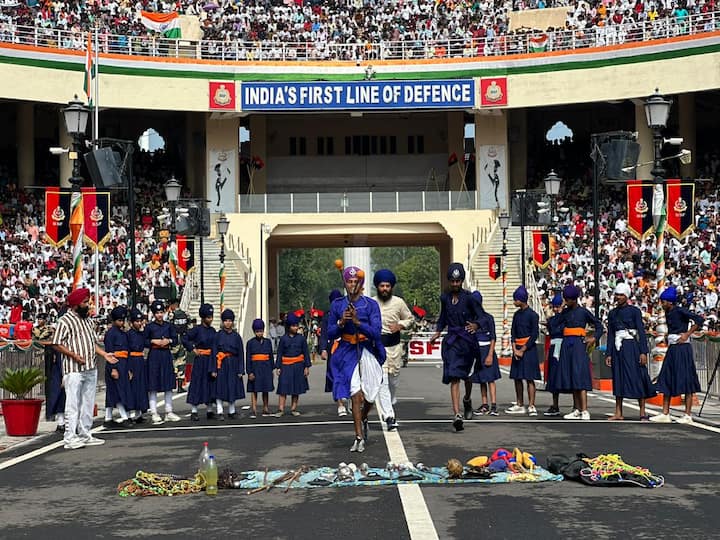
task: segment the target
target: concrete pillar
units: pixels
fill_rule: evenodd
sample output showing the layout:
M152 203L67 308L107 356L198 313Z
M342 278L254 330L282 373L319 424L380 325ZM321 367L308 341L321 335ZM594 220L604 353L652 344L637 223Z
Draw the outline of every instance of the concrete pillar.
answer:
M513 109L508 111L509 116L508 123L508 144L509 148L508 161L510 163L508 184L510 191L525 188L527 180L527 149L528 139L527 135L528 131L527 126L527 109Z
M651 180L652 162L654 158L653 137L652 131L647 125L647 121L643 104L635 104L635 130L638 134L638 142L640 145L640 154L638 159L638 163L651 163L647 165L637 167L637 175L638 179L647 180Z
M499 208L503 211L509 207L509 165L511 161L508 149L508 111L492 110L487 112L483 111L475 115L476 172L478 191L479 209L492 209Z
M268 155L267 132L267 116L259 114L250 116L250 140L251 156L258 156L266 163L266 167L260 170L256 170L254 174L253 184L255 194L265 193L267 189L267 175L266 177L267 165L272 157Z
M73 162L69 158L69 153L59 155L59 183L60 187L67 188L71 187L69 180L72 175ZM65 128L64 120L62 115L62 111L59 111L58 130L58 134L59 146L65 148L72 150L73 140L67 132Z
M35 154L34 111L34 104L26 102L19 102L16 107L17 112L16 119L17 170L18 172L18 187L23 188L33 185L35 182Z
M464 111L452 111L447 113L447 143L448 147L447 152L448 156L455 153L459 160L458 165L454 165L448 169L448 189L452 191L460 191L462 184L462 173L461 168L463 165L464 151L465 153L464 142Z
M205 139L205 119L206 113L186 112L185 117L185 183L192 193L204 193L204 188L203 181L205 177L204 170L206 148Z
M696 165L697 153L696 134L697 130L696 121L695 93L687 93L679 96L678 100L679 112L679 129L680 135L684 140L682 145L677 149L689 149L692 153L692 160L690 164L680 166L681 177L693 179L696 177Z
M443 291L447 288L447 281L446 277L448 268L451 262L461 262L463 258L453 259L453 241L451 237L447 237L444 241L440 242L437 247L439 254L439 263L440 267L439 270L440 290ZM466 276L469 272L466 267Z
M237 198L239 182L239 119L235 118L219 120L213 120L207 115L206 124L206 186L198 186L197 193L206 197L210 202L208 203L211 213L233 213L237 211L238 203ZM218 187L220 191L220 200L217 191ZM217 180L226 182L221 185Z

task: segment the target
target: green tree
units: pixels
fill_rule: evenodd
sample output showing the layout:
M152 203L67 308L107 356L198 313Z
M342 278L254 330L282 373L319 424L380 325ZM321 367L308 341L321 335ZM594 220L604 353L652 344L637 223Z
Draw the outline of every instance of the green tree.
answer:
M327 310L329 306L328 295L333 288L342 288L342 281L338 271L334 266L334 260L342 257L342 248L316 248L312 249L288 249L281 251L279 259L279 289L280 311L292 311L302 308L307 311L313 306L319 309Z

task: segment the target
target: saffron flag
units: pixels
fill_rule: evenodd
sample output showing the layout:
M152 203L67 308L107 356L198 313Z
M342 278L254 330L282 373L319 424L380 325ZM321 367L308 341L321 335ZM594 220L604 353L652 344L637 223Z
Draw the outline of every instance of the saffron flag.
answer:
M693 230L694 226L694 191L695 185L692 183L681 183L680 180L667 180L667 186L666 203L667 229L672 235L679 239L683 238Z
M552 255L551 251L550 236L548 232L540 231L532 231L533 260L534 264L540 268L544 269L550 264Z
M84 238L89 247L95 249L102 250L105 244L111 237L109 217L110 215L110 194L107 192L96 192L94 188L82 188L83 198L84 222Z
M144 26L154 31L162 33L165 38L173 39L177 39L181 38L181 31L179 15L175 12L167 13L160 13L141 11L141 21Z
M186 274L193 270L195 265L195 258L194 247L195 239L196 238L182 235L176 235L177 268Z
M501 255L489 255L489 277L494 281L498 279L502 274L502 266L503 264Z
M653 184L644 184L639 180L634 180L627 183L628 229L632 235L641 240L645 239L650 233L653 227L653 218L650 204L653 196Z
M88 99L88 104L92 107L95 96L93 94L93 81L96 75L96 69L93 48L93 36L92 32L87 32L87 39L86 54L85 67L84 90Z
M529 52L543 52L547 50L548 44L549 39L547 34L543 33L542 34L531 36L528 40L528 46Z
M57 190L57 188L47 188L45 195L45 227L46 233L45 238L50 244L56 247L67 241L71 237L70 230L69 220L70 214L70 192L62 192Z

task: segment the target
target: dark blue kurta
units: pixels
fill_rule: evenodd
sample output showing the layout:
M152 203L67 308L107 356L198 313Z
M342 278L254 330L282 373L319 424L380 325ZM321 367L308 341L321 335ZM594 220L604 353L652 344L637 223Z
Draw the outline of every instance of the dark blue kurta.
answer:
M511 328L511 343L515 344L517 340L527 338L525 346L527 348L522 357L517 357L513 355L510 373L510 379L519 380L533 381L541 377L536 344L539 332L539 319L538 314L529 307L518 310L514 313Z
M559 378L559 360L560 350L558 349L557 354L554 354L554 348L552 344L552 340L557 339L563 339L564 322L562 314L555 314L547 319L546 323L548 330L549 338L551 342L547 357L548 366L547 373L546 390L552 393L560 393Z
M50 369L50 376L47 384L49 384L48 400L46 404L46 416L49 420L55 415L60 414L64 414L66 397L65 390L62 385L63 375L63 370L61 354L52 350L52 365Z
M347 321L343 327L338 326L338 321L342 319L343 312L347 309L349 302L347 297L338 298L332 303L328 320L328 340L333 341L339 338L338 345L331 358L331 371L333 382L332 391L334 400L349 399L350 395L352 376L362 354L363 349L367 349L382 366L386 356L385 349L381 342L382 325L380 308L376 301L366 296L361 296L354 304L359 324L357 328L352 321ZM354 339L355 335L367 338L359 341L356 345L347 340Z
M210 405L215 401L216 386L215 381L210 374L216 371L216 361L212 352L215 341L216 330L212 327L201 325L194 327L183 336L182 341L184 347L191 352L195 349L209 351L209 354L199 354L194 357L191 379L186 400L187 403L196 406L203 403Z
M216 333L212 359L216 359L217 376L216 381L216 398L228 402L232 402L245 397L244 385L241 377L245 372L244 348L242 339L236 331L227 332L224 328ZM217 356L220 352L230 354L222 360L221 367L217 370Z
M149 409L148 390L148 366L144 355L145 343L145 339L143 333L131 328L127 333L129 353L128 362L128 370L132 375L130 382L130 389L132 394L133 408L138 411L146 411Z
M117 353L116 357L118 361L116 364L105 363L105 376L106 392L105 407L115 407L120 403L128 409L134 409L134 404L130 384L128 369L129 346L126 332L113 325L106 333L104 339L104 347L106 352L111 353ZM118 378L114 379L112 375L113 370L117 370Z
M153 321L146 325L144 332L145 342L146 347L150 349L147 356L148 376L147 391L171 391L175 388L176 380L174 370L171 348L178 343L177 334L175 328L172 324L165 322L160 323ZM151 340L169 338L172 343L166 347L159 347L151 344Z
M278 380L278 385L277 394L282 395L297 395L306 393L309 389L308 379L304 374L304 369L311 367L310 357L307 342L304 336L298 334L292 335L286 334L281 337L278 345L277 354L275 365L276 369L280 369L280 374ZM287 363L290 358L303 357L302 361Z
M689 341L681 344L669 345L656 386L656 390L668 396L676 396L694 393L701 390L693 357L692 346ZM688 331L690 321L702 326L705 320L700 316L691 312L684 308L676 306L665 313L669 334L680 334Z
M656 393L649 376L648 369L640 363L640 354L648 355L648 342L643 323L640 309L634 306L626 304L623 306L614 308L609 312L608 319L607 354L612 360L613 393L616 397L640 399L654 397ZM615 337L617 332L630 329L637 335L633 338L622 340L620 350L616 349Z
M497 354L493 348L492 354L493 359L491 366L486 366L485 361L490 351L490 345L481 345L480 343L492 342L496 340L495 324L494 318L488 313L483 310L478 321L479 325L478 329L475 334L478 344L479 349L473 370L472 379L473 383L484 383L493 382L501 378Z
M320 334L318 340L318 352L321 353L326 350L327 354L325 386L325 392L332 392L333 382L331 369L332 343L329 339L328 334L328 322L330 313L329 311L321 318L320 325Z
M587 347L582 336L572 336L564 335L560 356L558 386L559 391L569 391L592 390L592 375L590 365L590 359L587 352ZM594 336L597 343L603 333L602 323L585 308L577 306L573 308L566 307L561 314L563 318L564 330L567 334L568 329L584 329L589 325L595 328Z
M460 290L455 305L452 301L453 297L452 293L445 293L441 295L440 304L440 313L435 330L440 331L447 329L447 333L442 342L441 353L443 364L442 383L447 384L458 379L468 379L476 357L478 353L478 349L476 337L465 330L465 326L469 322L479 323L482 310L480 303L466 290Z
M246 367L248 376L247 389L248 392L270 392L274 390L273 377L274 360L271 340L265 337L261 339L254 337L246 343ZM252 382L249 378L249 374L254 374L255 379Z

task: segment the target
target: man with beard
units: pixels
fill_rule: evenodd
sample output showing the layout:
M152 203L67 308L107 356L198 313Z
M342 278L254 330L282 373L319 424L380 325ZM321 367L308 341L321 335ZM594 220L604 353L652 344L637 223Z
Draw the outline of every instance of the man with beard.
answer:
M97 344L93 323L89 317L90 290L86 288L78 288L70 293L67 298L68 311L58 320L52 342L53 347L61 356L63 364L63 385L66 391L64 449L73 449L104 444L104 440L93 437L90 431L92 425L97 379L96 354L102 356L109 364L117 364L117 359L111 354L107 353Z
M393 290L397 280L393 272L387 269L376 270L373 280L378 295L372 298L377 302L381 310L382 326L381 340L386 350L386 360L383 366L384 375L378 398L380 406L389 432L398 427L394 407L396 400L396 394L402 362L403 348L401 341L401 331L409 329L415 320L403 299L393 295Z

